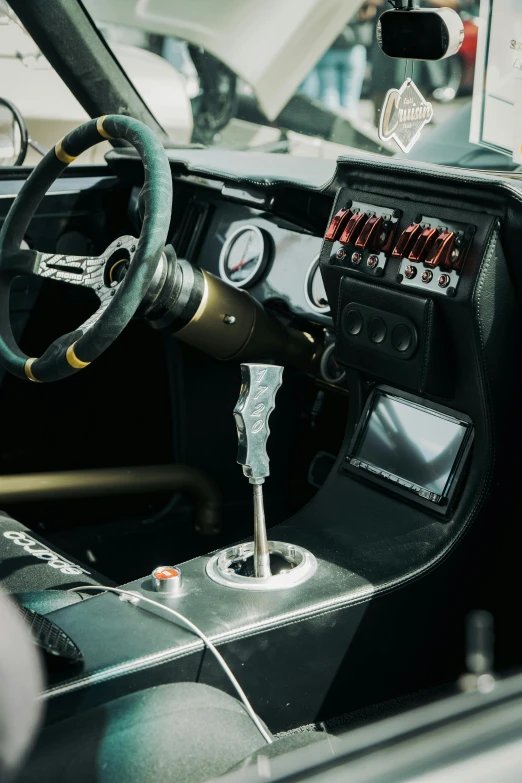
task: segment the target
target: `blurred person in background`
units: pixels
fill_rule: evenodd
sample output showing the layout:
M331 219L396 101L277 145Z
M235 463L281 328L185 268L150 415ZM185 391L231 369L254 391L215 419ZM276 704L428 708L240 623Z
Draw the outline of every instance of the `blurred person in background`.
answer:
M359 102L366 71L367 59L367 52L373 41L379 0L367 0L362 5L312 71L302 85L300 91L321 102L332 111L344 110L346 114L357 118L359 111Z

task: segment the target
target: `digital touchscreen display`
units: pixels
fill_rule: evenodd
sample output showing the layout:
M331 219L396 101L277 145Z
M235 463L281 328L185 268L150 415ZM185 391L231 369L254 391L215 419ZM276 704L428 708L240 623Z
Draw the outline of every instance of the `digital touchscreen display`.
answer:
M358 444L356 457L361 460L437 494L443 495L468 430L468 424L391 395L379 393Z

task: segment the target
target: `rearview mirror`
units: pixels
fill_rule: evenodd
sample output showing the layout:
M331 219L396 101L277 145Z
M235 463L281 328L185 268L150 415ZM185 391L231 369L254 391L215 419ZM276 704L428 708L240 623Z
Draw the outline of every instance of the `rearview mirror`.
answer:
M28 136L27 127L23 118L16 106L6 99L0 97L0 166L19 166L23 164L27 153L28 143Z
M388 10L379 17L377 28L377 40L384 54L390 57L411 60L440 60L456 53L460 48L464 39L464 27L460 16L450 8L431 9Z

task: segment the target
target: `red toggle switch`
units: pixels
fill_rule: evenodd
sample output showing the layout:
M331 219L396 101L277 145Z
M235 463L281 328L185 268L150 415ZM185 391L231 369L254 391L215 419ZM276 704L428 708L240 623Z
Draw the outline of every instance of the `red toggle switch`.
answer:
M413 245L418 238L422 230L422 226L418 223L412 223L403 231L392 253L392 257L397 258L403 258L407 256Z
M367 219L367 214L360 212L352 215L339 239L342 244L353 244L359 235Z
M366 249L366 248L375 249L383 224L383 218L380 216L374 216L369 218L360 233L355 243L356 247Z
M451 231L442 231L436 239L430 251L425 259L425 264L431 267L441 266L444 267L451 267L452 255L455 244L455 232Z
M338 211L334 217L333 217L325 235L325 239L329 241L336 241L348 221L352 215L351 209L347 207Z
M408 255L408 260L415 262L422 262L426 258L439 234L438 229L428 227L423 230L412 249Z

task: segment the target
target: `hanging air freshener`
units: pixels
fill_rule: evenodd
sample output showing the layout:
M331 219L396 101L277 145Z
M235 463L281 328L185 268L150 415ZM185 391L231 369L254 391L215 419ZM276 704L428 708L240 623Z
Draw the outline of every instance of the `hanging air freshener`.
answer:
M379 138L383 141L388 142L393 139L404 153L408 153L420 137L422 130L427 123L431 121L433 114L433 108L431 103L425 100L417 87L411 78L407 78L400 89L392 89L387 92L381 112L379 127Z

